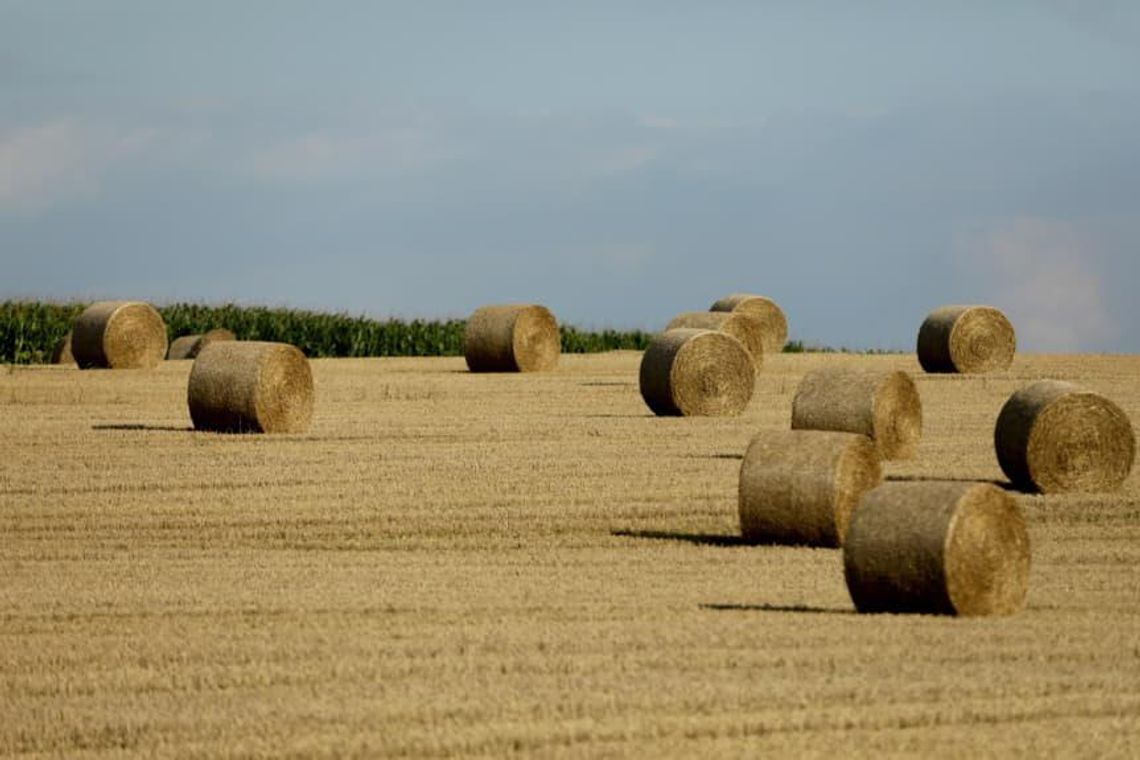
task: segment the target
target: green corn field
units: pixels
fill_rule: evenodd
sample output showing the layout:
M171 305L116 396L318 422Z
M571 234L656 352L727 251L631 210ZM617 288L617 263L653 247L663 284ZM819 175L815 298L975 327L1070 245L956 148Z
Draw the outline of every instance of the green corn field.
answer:
M157 307L166 323L170 340L181 335L201 333L214 328L228 328L240 339L284 342L296 345L310 357L449 356L462 354L463 320L426 321L377 320L364 317L279 308L231 305L214 306L181 303ZM48 362L54 347L71 328L73 321L86 304L7 301L0 304L0 364ZM612 330L588 331L564 325L561 330L562 350L567 353L589 353L622 349L644 350L652 337L649 332Z

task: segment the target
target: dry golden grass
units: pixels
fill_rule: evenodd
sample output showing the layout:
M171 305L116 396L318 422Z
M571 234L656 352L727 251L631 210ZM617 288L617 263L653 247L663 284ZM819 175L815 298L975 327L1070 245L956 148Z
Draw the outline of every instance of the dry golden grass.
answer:
M758 427L788 427L792 395L805 371L827 364L915 371L926 415L918 457L884 465L887 479L1002 479L992 445L993 420L1012 391L1042 376L1066 378L1106 395L1140 421L1140 358L1018 356L1010 372L979 377L920 375L914 357L771 356L742 417L655 418L638 395L638 353L590 357L565 356L555 372L539 375L472 375L459 359L314 361L317 408L307 435L240 437L192 432L185 400L189 362L142 372L85 372L56 366L0 371L0 753L73 757L126 754L198 756L719 755L872 753L1137 755L1140 746L1140 477L1134 472L1118 496L1025 496L1033 556L1027 609L1013 618L974 619L852 614L839 550L744 546L738 542L737 478L741 455Z

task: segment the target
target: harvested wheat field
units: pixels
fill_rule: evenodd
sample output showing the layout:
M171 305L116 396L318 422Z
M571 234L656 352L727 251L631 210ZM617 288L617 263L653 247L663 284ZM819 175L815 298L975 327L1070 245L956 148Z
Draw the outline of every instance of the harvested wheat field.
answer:
M1136 756L1140 751L1140 475L1133 471L1119 494L1021 497L1033 553L1026 609L1006 619L856 614L845 587L841 550L741 544L737 496L740 460L758 428L789 428L792 397L805 372L827 365L913 372L923 402L923 437L915 459L884 463L885 480L1004 480L993 447L994 421L1012 392L1043 376L1069 380L1114 400L1134 421L1140 420L1140 357L1016 357L1011 370L985 376L923 375L914 356L767 356L751 402L740 417L655 418L638 393L639 352L564 357L546 374L488 375L468 373L463 359L313 360L316 405L306 434L237 436L193 431L187 405L188 361L130 373L22 366L0 373L0 753L25 755L330 756L571 755L612 756L894 753Z

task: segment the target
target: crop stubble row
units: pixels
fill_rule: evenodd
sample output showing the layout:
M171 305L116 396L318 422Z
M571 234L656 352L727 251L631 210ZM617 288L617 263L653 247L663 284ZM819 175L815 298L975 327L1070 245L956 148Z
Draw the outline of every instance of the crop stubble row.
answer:
M1135 643L1140 561L1125 537L1140 532L1140 486L1134 473L1119 496L1023 498L1035 554L1027 611L1011 619L974 621L851 615L837 551L739 545L736 505L738 459L757 427L785 427L798 377L822 360L811 356L773 356L745 415L729 419L663 420L648 417L635 383L638 354L564 358L559 372L545 376L484 378L465 374L461 359L315 361L318 411L310 434L272 439L193 435L185 408L185 366L125 377L29 367L0 376L0 404L7 426L0 444L0 603L1 753L111 750L266 754L376 751L397 755L511 751L674 752L850 748L856 736L866 749L1021 748L1129 750L1140 740L1140 652ZM988 378L917 378L927 412L924 440L917 460L886 465L887 477L1001 478L989 439L997 409L1024 378L1071 377L1117 400L1134 419L1140 418L1136 359L1019 357L1010 373ZM827 362L915 370L913 357L828 357Z

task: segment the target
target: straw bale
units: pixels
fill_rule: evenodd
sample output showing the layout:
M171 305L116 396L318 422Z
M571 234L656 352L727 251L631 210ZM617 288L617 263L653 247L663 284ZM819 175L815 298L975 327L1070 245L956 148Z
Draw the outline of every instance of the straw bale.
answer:
M722 312L738 312L751 315L760 320L762 327L764 353L773 354L781 352L787 342L788 326L786 315L775 301L764 296L742 293L734 293L716 301L710 308L711 311Z
M755 315L744 312L709 312L685 312L678 315L669 323L666 329L691 328L717 330L724 332L740 340L752 356L757 370L761 367L764 357L764 325Z
M1105 492L1118 490L1130 473L1135 459L1136 439L1130 420L1122 409L1104 396L1063 381L1043 380L1020 389L1009 398L1001 410L995 428L995 447L1000 466L1017 488L1045 493L1074 492Z
M232 341L237 338L232 331L224 328L216 328L204 334L186 335L174 339L171 343L166 356L166 360L182 360L195 358L204 346L216 341Z
M106 301L92 304L75 319L72 332L72 354L81 369L96 368L131 369L155 367L163 358L167 350L167 337L165 323L156 309L148 303L127 301Z
M640 390L648 406L656 415L709 416L732 416L742 412L750 400L754 389L755 373L752 356L739 340L723 332L690 328L680 328L666 331L655 338L643 356L640 368Z
M853 510L863 495L882 481L877 448L867 436L839 432L767 430L756 435L750 443L741 466L738 503L743 538L758 542L834 547L843 544Z
M952 305L938 308L929 314L920 328L917 343L918 360L925 371L933 373L981 373L1005 370L1011 365L1016 351L1016 336L1013 326L1005 315L995 307L972 305Z
M288 344L251 341L216 341L205 346L193 362L188 385L188 403L195 429L225 432L301 433L308 429L313 414L314 390L309 362L300 350Z
M825 367L809 373L802 380L793 399L791 428L798 430L826 430L866 435L876 442L881 458L887 460L911 458L916 454L922 431L922 405L914 381L903 371L858 370L839 367Z
M54 346L49 363L56 364L74 365L76 363L72 351L72 332L68 330L68 333Z
M464 353L468 367L473 372L531 372L552 370L557 364L561 350L561 338L557 321L551 312L543 306L534 304L506 304L480 307L467 321L464 337Z
M862 612L911 612L968 616L1009 615L1021 609L1027 592L1031 550L1024 520L1014 496L988 483L912 482L886 483L871 491L855 510L844 547L844 564L847 586L857 609Z

